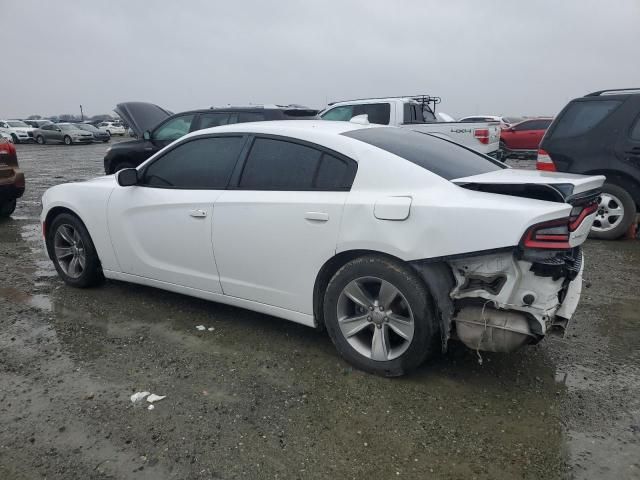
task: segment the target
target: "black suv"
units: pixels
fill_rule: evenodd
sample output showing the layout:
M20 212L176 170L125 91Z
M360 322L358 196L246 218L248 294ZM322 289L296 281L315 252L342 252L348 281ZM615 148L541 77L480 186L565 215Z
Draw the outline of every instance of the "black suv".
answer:
M595 92L573 100L563 109L550 126L542 140L538 154L537 169L542 170L566 172L581 174L603 174L607 179L603 187L598 210L591 233L593 238L614 239L623 236L635 220L640 204L640 89L616 89Z
M116 105L115 111L131 129L138 139L131 141L115 143L108 149L104 159L105 174L112 174L121 169L136 167L158 151L182 136L190 132L207 128L230 124L261 121L315 119L318 111L297 105L281 106L275 105L214 108L190 111L175 114L156 105L143 102L129 102Z

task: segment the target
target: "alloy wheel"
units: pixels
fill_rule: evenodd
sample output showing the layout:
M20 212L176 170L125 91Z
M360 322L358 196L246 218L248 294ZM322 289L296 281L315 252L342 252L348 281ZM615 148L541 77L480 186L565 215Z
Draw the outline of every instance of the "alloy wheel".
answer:
M407 300L397 287L385 280L375 277L360 277L347 284L340 294L337 305L337 318L341 333L348 343L360 354L374 361L388 361L399 357L408 349L413 339L415 325L413 312Z
M607 232L617 227L624 218L624 210L623 203L615 196L610 193L602 193L599 198L599 204L595 219L592 228L593 231L600 232Z
M62 224L57 229L54 236L54 251L57 263L66 275L73 279L80 278L86 267L86 253L83 241L78 231L72 225L66 224Z

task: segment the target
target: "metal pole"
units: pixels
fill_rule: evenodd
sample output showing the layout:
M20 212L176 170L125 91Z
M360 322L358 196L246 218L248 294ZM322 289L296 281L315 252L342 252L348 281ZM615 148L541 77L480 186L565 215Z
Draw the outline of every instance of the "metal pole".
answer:
M84 121L84 118L82 105L80 105L81 119L81 121Z

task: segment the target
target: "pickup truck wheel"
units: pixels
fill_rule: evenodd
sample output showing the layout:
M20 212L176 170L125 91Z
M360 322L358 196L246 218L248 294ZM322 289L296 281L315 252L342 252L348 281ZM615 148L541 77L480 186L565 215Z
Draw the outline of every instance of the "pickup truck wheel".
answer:
M36 142L41 145L43 145L47 142L46 141L44 137L45 136L39 135L36 138Z
M344 265L331 279L325 292L323 309L326 328L339 353L349 362L358 368L368 372L388 377L399 376L419 366L434 349L434 339L438 334L438 323L427 288L416 273L398 261L382 256L372 255L357 258Z
M613 240L619 238L624 235L635 219L636 215L636 206L634 201L630 194L623 188L617 185L610 183L605 183L602 188L602 192L599 198L599 206L589 237L598 239Z
M47 244L53 260L54 265L60 277L69 285L80 288L85 288L96 284L104 279L100 262L94 245L90 236L84 225L76 216L64 213L55 217L48 229Z
M65 136L64 139L64 144L67 145L72 145L72 140L70 136Z
M14 200L5 201L0 203L0 218L6 218L10 216L15 210L16 206L16 199L12 199Z

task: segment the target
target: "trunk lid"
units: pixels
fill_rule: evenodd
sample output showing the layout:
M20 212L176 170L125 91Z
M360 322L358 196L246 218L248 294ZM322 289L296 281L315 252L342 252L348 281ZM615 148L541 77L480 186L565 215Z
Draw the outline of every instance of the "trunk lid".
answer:
M464 188L492 193L511 195L544 200L572 203L572 199L589 197L598 193L605 180L605 176L599 175L589 176L573 174L507 168L477 175L455 179L451 181Z
M172 115L173 113L154 104L143 102L126 102L118 104L114 110L134 132L141 139L145 131L152 129L162 121Z

